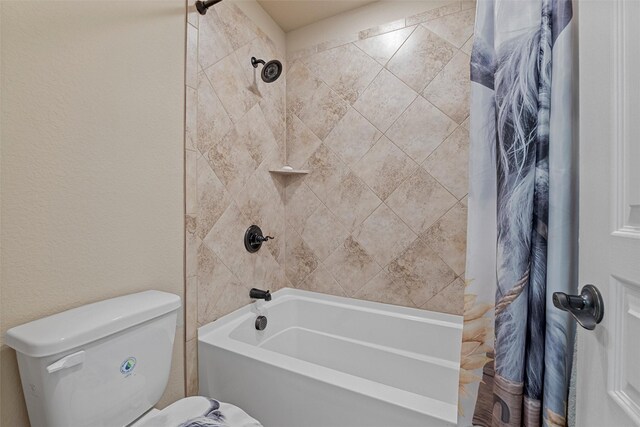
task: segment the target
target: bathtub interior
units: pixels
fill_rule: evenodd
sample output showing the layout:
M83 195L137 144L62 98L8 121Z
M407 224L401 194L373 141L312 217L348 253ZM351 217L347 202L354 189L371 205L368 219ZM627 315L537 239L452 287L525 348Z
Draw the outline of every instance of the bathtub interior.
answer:
M285 290L270 303L264 304L259 312L249 310L227 326L229 338L255 348L337 371L349 375L453 405L457 404L459 365L462 320L460 316L456 316L408 308L328 296L296 290ZM254 324L257 313L267 316L269 326L263 331L256 330Z

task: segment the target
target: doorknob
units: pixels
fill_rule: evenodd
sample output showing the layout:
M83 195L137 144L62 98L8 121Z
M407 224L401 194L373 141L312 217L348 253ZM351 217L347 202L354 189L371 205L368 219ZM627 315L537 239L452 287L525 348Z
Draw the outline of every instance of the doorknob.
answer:
M561 310L569 312L582 327L589 330L595 329L596 325L602 321L604 313L604 302L598 289L593 285L587 284L582 289L580 295L568 295L562 292L553 292L553 299L554 306Z

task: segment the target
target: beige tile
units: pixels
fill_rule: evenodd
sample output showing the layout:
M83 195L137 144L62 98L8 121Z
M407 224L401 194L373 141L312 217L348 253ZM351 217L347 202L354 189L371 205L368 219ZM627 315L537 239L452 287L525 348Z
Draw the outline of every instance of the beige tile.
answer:
M197 122L196 126L197 130L197 148L201 154L205 154L210 150L211 146L222 140L223 137L233 128L233 124L219 99L210 84L204 73L199 73L199 80L197 98Z
M237 6L232 3L218 3L215 8L216 11L220 17L221 26L223 31L233 48L237 49L249 42L257 36L257 27Z
M470 129L470 116L468 116L462 124L462 125L468 132Z
M407 18L406 21L407 26L416 24L424 22L457 12L461 11L461 5L457 2L437 8L429 10L413 16Z
M353 237L349 237L343 243L335 252L331 254L324 263L329 271L349 296L353 296L361 287L375 276L381 269L370 254Z
M198 67L198 29L188 23L187 28L187 40L185 74L185 82L188 87L197 88L198 83L197 79Z
M265 289L276 290L282 288L286 281L285 272L275 260L269 251L263 248L258 253L250 254L245 250L242 265L234 271L247 289L247 293L250 287L255 287Z
M355 298L384 303L412 307L415 306L409 296L409 290L404 284L394 282L391 276L387 271L383 270L365 285L355 294Z
M474 38L472 35L465 43L462 47L461 50L468 55L471 56L472 52Z
M270 152L262 163L258 168L256 172L259 176L259 179L263 179L278 195L280 204L284 205L285 201L285 186L289 181L288 177L283 177L282 175L270 173L270 170L281 167L283 164L283 159L279 150L277 147Z
M379 25L359 32L359 39L364 39L392 31L400 29L405 27L405 19L400 19Z
M459 278L446 287L424 304L421 307L422 309L459 315L463 315L464 301L464 282Z
M366 118L381 131L386 131L389 127L413 101L417 95L415 92L387 70L383 69L354 105L354 108Z
M386 204L415 232L419 234L427 229L457 202L456 198L452 195L422 168L418 168L416 172L393 192L386 201Z
M287 164L295 168L301 168L312 154L315 152L322 142L294 113L288 116L287 125Z
M328 148L326 144L321 144L317 150L309 157L303 168L312 172L304 178L305 182L318 197L322 200L326 200L330 192L346 175L349 170L342 160Z
M300 59L305 58L314 54L317 53L317 45L314 45L307 48L300 49L292 52L287 52L287 62L292 64L292 62Z
M299 233L301 231L309 216L319 208L323 204L306 184L304 178L293 179L286 187L286 208L285 213L288 224Z
M222 141L212 146L206 156L206 158L213 170L225 187L233 196L237 196L246 184L249 178L258 166L249 153L244 140L235 127Z
M185 274L187 278L192 277L197 275L198 264L197 253L197 249L200 244L200 239L197 234L197 217L188 215L185 215Z
M284 262L285 220L284 195L280 193L280 185L277 180L278 178L260 167L249 179L245 187L237 197L238 205L243 214L251 224L259 224L265 233L276 238L264 245L262 249L266 248L281 266Z
M424 233L424 239L430 246L454 272L458 275L462 274L465 270L466 244L467 207L459 202Z
M314 55L306 60L307 64L317 77L321 79L342 98L352 104L362 93L365 89L373 80L381 69L381 66L369 56L352 44L350 43Z
M413 89L418 92L422 91L425 87L449 61L453 56L455 52L455 48L450 44L435 34L419 25L407 40L388 63L386 67L390 71Z
M457 124L447 116L422 97L418 96L415 100L400 117L389 129L386 134L394 143L417 162L420 163L454 131L457 126Z
M469 67L470 59L468 55L462 52L458 52L453 58L425 89L422 95L428 100L446 114L458 124L462 123L469 114L470 80L470 71Z
M315 271L311 273L308 277L297 286L299 289L339 296L346 296L344 290L330 274L322 264L319 264Z
M388 139L384 135L352 169L376 194L380 199L385 200L418 166L414 161Z
M277 149L277 143L270 130L270 128L259 105L257 104L250 109L237 125L236 128L238 138L237 142L245 145L248 152L255 162L256 165L260 165L267 156L272 150Z
M186 340L194 339L197 335L198 315L198 302L197 298L198 286L198 280L197 276L186 278L186 284L184 308L185 314L185 334Z
M216 222L227 208L231 201L231 196L225 188L204 158L200 157L197 162L197 168L198 172L197 179L198 207L200 212L197 223L197 235L200 239L204 238Z
M197 280L197 318L198 324L203 325L213 321L217 318L218 314L216 310L217 305L224 296L224 292L230 283L238 283L237 279L214 252L203 243L198 249L198 258L199 268Z
M250 86L234 54L230 54L212 66L205 69L205 73L228 114L232 121L236 124L260 99L254 92L250 90Z
M269 290L273 292L286 287L292 287L288 279L287 279L284 266L280 266L277 270L272 271L271 275L272 279L269 283L264 285Z
M248 221L234 202L232 202L219 219L211 230L203 240L203 244L213 251L228 268L235 274L246 260L245 254L249 254L244 247L243 240L246 229L249 225Z
M261 250L255 253L246 252L243 241L245 232L250 223L233 202L221 217L208 235L203 239L203 243L212 250L240 281L243 286L254 286L258 287L276 285L284 281L284 276L280 276L280 267L268 250ZM263 225L263 231L269 233L268 225Z
M309 103L313 95L318 89L322 85L322 81L316 77L306 66L303 61L299 61L290 67L286 76L286 96L287 110L295 114L297 114L305 105Z
M274 85L262 81L261 76L262 66L260 65L255 69L251 62L251 58L254 57L267 61L274 59L282 59L276 58L276 54L266 39L259 37L255 37L249 42L238 48L235 52L236 58L244 74L246 79L255 89L262 96L270 92ZM280 80L275 81L279 82Z
M191 0L187 2L187 22L192 25L196 28L198 28L199 22L199 17L200 15L197 10L195 6L195 1Z
M269 39L256 38L255 40L244 46L236 52L236 56L244 69L250 83L251 88L260 98L259 104L266 120L277 143L282 151L281 163L284 158L284 146L286 138L286 125L285 121L286 107L286 78L284 74L276 81L272 83L267 83L263 82L260 76L261 68L254 69L250 62L250 57L258 55L257 51L262 57L283 59L275 53L275 49Z
M357 41L355 45L383 66L387 63L399 48L416 28L415 26L408 27Z
M337 218L323 205L318 208L308 217L300 231L300 235L315 254L320 261L324 261L332 252L340 246L349 235L349 232L342 226Z
M455 273L449 268L429 246L423 238L417 238L404 253L388 265L387 270L395 282L406 285L409 290L409 296L416 306L421 306L453 281L456 277Z
M185 100L185 149L190 150L197 150L197 110L198 104L197 90L190 87L186 87Z
M352 42L356 41L360 38L358 33L353 33L351 34L347 34L321 43L316 46L316 52L321 52L345 45Z
M286 67L286 49L278 47L268 35L260 28L256 25L258 37L260 39L267 45L269 51L273 56L273 58L279 59Z
M322 84L298 113L299 119L317 136L322 140L324 139L338 122L347 112L349 105L335 92L329 88L326 84Z
M477 4L476 0L462 0L462 8L463 10L472 9L476 10L476 4Z
M326 206L335 214L346 228L350 231L354 229L359 225L380 205L381 201L355 174L349 172L336 188L335 187L325 202Z
M464 198L468 191L468 160L469 138L469 131L461 126L448 138L428 157L423 166L433 177L458 199Z
M286 133L286 125L285 118L286 114L285 105L285 99L284 88L282 88L282 94L260 100L259 105L278 147L280 155L280 165L284 161L285 155Z
M197 347L198 339L192 339L187 341L185 350L186 370L185 374L186 378L186 396L196 396L199 394L198 371L198 354Z
M218 301L216 305L215 316L216 319L228 314L250 303L249 292L251 286L246 285L235 282L228 283L221 289Z
M198 212L197 176L197 159L199 155L195 151L185 150L185 210L187 214L197 214Z
M276 234L274 227L284 219L284 204L280 197L279 193L270 176L264 176L264 174L257 171L248 179L244 188L236 198L238 206L247 219L254 223L265 227L264 232L272 236ZM278 231L280 236L284 231L283 229Z
M309 247L298 234L291 228L287 230L286 253L286 275L289 281L296 287L310 274L318 267L319 262L313 251Z
M374 144L381 137L382 133L359 113L354 108L350 108L347 112L325 139L325 143L345 161L349 165L355 164Z
M401 253L414 241L417 236L392 210L383 203L354 231L353 236L371 255L379 265L385 266L394 259Z
M210 9L207 14L201 17L199 23L199 33L198 60L201 67L205 69L213 65L232 52L232 47L225 35L222 29L222 23L216 11Z
M468 9L432 20L421 24L458 48L462 46L473 33L474 22L475 18L475 9Z
M304 178L297 178L293 177L287 186L286 213L287 222L299 233L302 228L306 220L322 203L314 193L307 185Z

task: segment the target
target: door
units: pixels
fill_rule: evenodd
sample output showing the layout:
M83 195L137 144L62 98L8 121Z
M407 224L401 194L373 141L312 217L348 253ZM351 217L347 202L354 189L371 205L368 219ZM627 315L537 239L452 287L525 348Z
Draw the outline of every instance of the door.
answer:
M578 327L577 412L577 426L627 426L640 425L640 0L586 0L578 3L579 44L580 224L580 285L593 284L600 289L605 305L603 322L592 331Z

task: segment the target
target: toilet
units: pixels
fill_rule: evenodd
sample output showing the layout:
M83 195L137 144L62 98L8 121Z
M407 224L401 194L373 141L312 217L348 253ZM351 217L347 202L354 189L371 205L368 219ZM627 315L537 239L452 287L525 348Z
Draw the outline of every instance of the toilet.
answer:
M261 424L239 408L207 397L197 396L184 398L161 410L154 409L166 387L169 377L176 326L181 301L178 295L153 290L119 297L83 306L12 328L6 334L6 344L16 350L22 385L30 421L33 427L112 427L116 426L143 427L173 427L193 425L217 425L233 427L257 427Z

